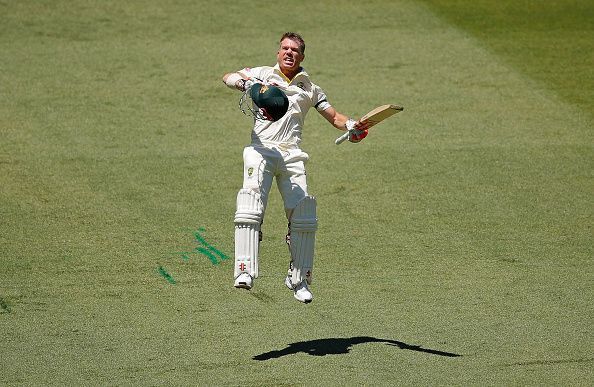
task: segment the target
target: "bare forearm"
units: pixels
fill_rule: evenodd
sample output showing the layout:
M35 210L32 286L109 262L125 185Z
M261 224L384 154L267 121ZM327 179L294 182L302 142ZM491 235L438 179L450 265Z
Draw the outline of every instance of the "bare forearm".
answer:
M338 144L348 138L348 140L355 143L359 142L367 136L367 131L368 123L352 119L345 115L336 111L333 107L330 107L320 112L320 113L324 118L336 128L343 131L348 131L348 137L341 136L337 141L341 141L336 143Z
M337 111L332 107L320 112L320 114L331 124L336 128L343 131L347 130L346 124L349 119L349 117Z
M334 117L332 124L334 127L340 130L346 131L347 129L346 124L349 119L350 118L345 115L337 112Z

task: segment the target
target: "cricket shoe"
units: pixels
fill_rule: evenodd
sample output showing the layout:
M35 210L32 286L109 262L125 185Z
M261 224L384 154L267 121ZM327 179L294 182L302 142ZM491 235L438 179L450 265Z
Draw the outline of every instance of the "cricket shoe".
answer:
M293 286L291 282L291 274L288 274L285 279L284 283L287 288L291 290L294 290Z
M248 290L252 289L253 283L253 278L247 273L241 273L235 280L234 286L237 288L242 288Z
M313 295L308 288L307 283L304 279L300 284L293 288L294 293L294 297L299 301L305 303L310 303L313 299Z

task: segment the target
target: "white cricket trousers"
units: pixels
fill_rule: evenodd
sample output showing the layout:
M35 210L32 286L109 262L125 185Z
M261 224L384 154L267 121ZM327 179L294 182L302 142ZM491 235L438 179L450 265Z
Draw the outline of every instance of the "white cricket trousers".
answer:
M309 159L309 155L296 146L288 147L281 145L257 145L253 144L244 148L243 156L244 162L243 188L256 190L260 193L262 202L265 210L273 180L276 177L276 182L284 203L285 210L288 218L290 213L303 198L308 195L306 179L305 162Z

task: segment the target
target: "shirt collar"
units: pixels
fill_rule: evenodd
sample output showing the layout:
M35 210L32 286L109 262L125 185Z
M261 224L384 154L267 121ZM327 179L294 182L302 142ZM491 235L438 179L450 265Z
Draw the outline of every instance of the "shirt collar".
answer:
M289 84L300 76L305 75L303 76L308 76L306 72L303 67L300 67L299 72L291 79L290 79L282 72L278 63L277 62L273 68L283 79L285 79Z

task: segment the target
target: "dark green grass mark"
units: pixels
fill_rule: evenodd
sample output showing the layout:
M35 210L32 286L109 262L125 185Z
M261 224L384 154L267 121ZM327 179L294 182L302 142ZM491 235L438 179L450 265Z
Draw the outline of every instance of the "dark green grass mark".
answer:
M195 248L198 252L207 256L211 261L215 265L219 264L217 257L222 261L230 258L225 254L207 242L204 238L200 233L206 231L203 227L194 232L194 236L197 242L203 245L205 247L201 247Z
M159 266L157 270L158 273L163 277L171 284L176 284L176 282L174 278L161 266Z
M189 252L181 252L179 253L184 261L189 261L191 255L196 253L204 255L209 258L209 259L213 265L217 265L224 260L230 259L227 255L216 248L208 242L207 243L206 239L200 234L206 230L203 228L199 228L198 230L193 232L195 240L200 246L196 247L193 251Z
M7 302L2 298L0 298L0 313L10 313L11 311L11 309Z

